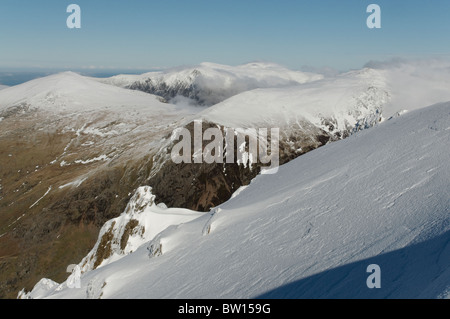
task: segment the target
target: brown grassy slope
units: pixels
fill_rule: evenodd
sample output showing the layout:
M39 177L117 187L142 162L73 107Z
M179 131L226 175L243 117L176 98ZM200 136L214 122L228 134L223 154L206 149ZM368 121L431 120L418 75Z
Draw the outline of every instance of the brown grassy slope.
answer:
M73 132L65 132L62 125L49 125L47 118L35 119L36 114L11 118L2 121L0 131L0 221L0 298L16 298L19 290L23 288L30 290L38 280L44 277L60 282L67 277L66 268L69 264L78 263L92 248L98 235L99 228L108 220L119 215L124 209L132 191L145 179L151 166L151 155L135 161L126 159L107 162L100 161L89 164L73 164L66 166L60 166L61 160L52 162L64 153L64 149L75 137ZM73 146L83 144L81 140L71 146L63 159L90 159L101 153L98 148L93 147L89 149ZM59 188L81 177L87 179L77 187L73 185Z

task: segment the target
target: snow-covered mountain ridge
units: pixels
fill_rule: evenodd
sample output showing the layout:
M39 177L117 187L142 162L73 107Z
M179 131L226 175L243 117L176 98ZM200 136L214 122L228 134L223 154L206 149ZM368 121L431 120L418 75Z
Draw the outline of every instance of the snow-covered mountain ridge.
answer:
M141 246L132 253L103 267L84 273L81 277L81 289L69 289L65 286L43 280L27 297L42 298L250 298L258 297L281 298L437 298L448 297L450 286L450 205L449 198L443 189L447 189L450 178L449 155L446 149L450 135L450 102L413 111L343 140L313 151L280 167L278 174L259 176L227 202L204 215L161 232L150 241L141 240ZM382 272L382 289L369 289L366 285L366 267L371 264L379 264Z
M404 112L450 99L450 74L446 68L434 68L430 70L421 65L399 65L390 69L376 69L366 68L345 73L332 77L287 87L277 88L262 88L243 92L205 109L196 114L208 126L218 125L222 128L280 128L280 163L284 163L313 149L346 137ZM198 168L170 164L170 152L173 142L168 136L164 141L163 146L154 158L156 170L162 169L158 176L150 180L158 202L163 202L170 206L181 206L186 198L195 198L193 205L187 208L204 210L217 204L214 194L220 192L223 185L237 185L235 189L225 189L229 197L239 186L247 184L235 179L224 183L230 176L240 175L235 168L223 167L203 170L204 175L214 174L220 181L209 182L205 188L200 185L187 185L180 187L180 181L177 176L188 176L187 180L199 180ZM201 195L209 188L215 189L208 200L202 202ZM251 174L246 176L252 179L258 172L258 166ZM192 125L187 125L187 129L192 129Z
M103 80L103 82L158 95L169 101L188 103L196 105L209 106L216 104L234 95L257 88L281 87L301 84L322 79L322 75L290 70L278 65L270 63L252 63L236 66L230 66L211 63L203 63L197 66L170 70L163 72L152 72L137 76L125 76L121 75Z
M136 188L144 183L152 167L152 156L159 147L159 140L180 126L180 122L188 119L193 115L189 110L161 102L158 97L105 84L71 72L65 72L4 89L0 91L0 209L0 256L4 271L0 272L0 297L16 297L16 291L25 285L31 285L42 276L37 274L43 270L55 274L53 278L66 278L66 266L85 256L95 243L100 228L107 220L119 216ZM47 257L53 260L49 265L46 261Z
M0 91L0 147L5 151L0 153L0 237L0 257L6 271L0 273L0 296L15 296L23 286L29 291L42 276L42 269L53 274L52 279L62 283L67 277L66 268L68 264L79 263L103 237L98 234L105 222L118 218L132 202L133 194L143 186L149 186L146 197L152 197L149 213L137 213L115 222L114 235L106 229L104 243L111 244L88 263L90 269L107 264L134 249L123 248L125 237L151 239L135 222L143 216L151 215L165 204L172 209L180 207L206 212L228 200L239 187L248 184L259 172L259 165L177 165L170 160L170 152L175 142L172 138L174 130L185 127L191 129L194 120L203 119L204 127L259 128L280 128L280 163L286 163L316 148L341 139L386 120L433 103L450 100L450 69L437 65L406 64L387 68L367 68L324 78L268 64L254 64L237 67L203 64L196 67L161 72L159 76L167 82L167 93L176 88L173 84L195 73L195 79L209 77L205 83L218 84L202 93L221 102L209 107L186 105L186 100L179 96L166 103L162 97L123 88L139 80L148 79L149 75L135 76L124 75L108 79L95 79L68 72L39 79ZM156 239L153 251L159 254L158 243ZM169 248L163 244L163 252Z
M174 110L173 106L162 103L154 96L101 83L100 82L73 72L64 72L43 78L39 78L22 84L4 89L0 93L0 111L4 111L10 108L22 105L26 105L34 109L56 112L57 113L74 113L94 111L108 111L112 112L117 111L125 115L128 108L133 108L143 112L152 110L155 112L164 110L169 111Z

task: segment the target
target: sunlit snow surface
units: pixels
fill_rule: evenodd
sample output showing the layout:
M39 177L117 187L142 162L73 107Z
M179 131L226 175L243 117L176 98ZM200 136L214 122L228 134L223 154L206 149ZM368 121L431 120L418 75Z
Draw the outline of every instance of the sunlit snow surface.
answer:
M276 175L260 175L231 199L208 213L174 225L140 242L140 246L133 252L94 270L82 273L80 289L69 289L65 284L59 285L48 281L39 283L27 297L42 298L328 298L447 298L450 284L450 199L448 190L450 178L450 102L409 112L377 126L311 152L281 167ZM371 264L378 264L381 269L381 289L370 289L366 286L367 268ZM150 213L145 223L158 225L163 220Z

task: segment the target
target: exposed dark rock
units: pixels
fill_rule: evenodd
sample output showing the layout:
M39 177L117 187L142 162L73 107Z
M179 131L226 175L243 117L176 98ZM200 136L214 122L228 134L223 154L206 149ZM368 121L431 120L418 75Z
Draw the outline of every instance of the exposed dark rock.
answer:
M127 87L128 88L133 90L137 90L156 95L164 99L164 101L169 101L174 98L178 96L182 96L190 99L197 102L199 106L200 105L207 105L206 101L201 97L201 91L195 83L191 82L186 82L178 81L170 86L165 83L167 82L160 81L156 81L150 78L142 82L136 82Z
M212 208L228 200L239 187L247 185L259 174L263 165L259 160L251 165L237 164L237 145L235 136L234 151L236 163L221 163L205 164L184 163L176 164L170 160L170 153L176 141L167 148L165 154L159 155L166 158L163 165L155 175L150 178L149 183L156 198L157 203L163 202L169 207L181 207L201 211L208 211ZM303 128L291 127L281 131L279 146L279 165L284 164L309 151L326 144L336 138L317 128L305 124ZM191 123L185 127L191 132L191 154L195 154L193 148L194 124ZM209 128L218 126L212 123L202 123L203 132ZM203 141L202 149L212 141ZM220 127L223 133L225 127Z

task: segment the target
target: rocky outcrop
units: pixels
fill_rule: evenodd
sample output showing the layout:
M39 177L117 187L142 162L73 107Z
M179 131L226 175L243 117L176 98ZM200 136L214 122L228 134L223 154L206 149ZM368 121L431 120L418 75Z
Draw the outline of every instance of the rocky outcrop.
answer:
M181 207L199 211L208 211L212 208L228 200L237 189L250 183L252 179L260 173L261 169L268 166L258 159L252 162L243 163L237 156L238 145L235 136L234 149L235 163L227 163L224 152L223 163L214 163L210 164L202 163L185 163L175 164L170 158L173 146L177 143L166 136L166 143L154 157L155 168L147 183L153 187L153 192L156 196L156 202L162 202L171 207ZM338 135L331 134L306 122L299 125L284 128L280 130L279 149L279 165L285 164L299 156L339 138ZM203 123L202 128L203 134L208 128L219 127L223 133L226 128L213 123ZM191 134L192 140L194 135L194 124L190 123L186 127ZM206 147L210 141L203 141L202 150ZM349 135L349 131L341 132L339 136ZM194 154L193 139L191 153ZM226 145L225 134L224 135L223 145ZM247 153L249 144L247 139Z
M191 75L191 76L184 80L178 80L170 84L161 79L156 78L156 79L149 78L143 81L138 81L126 87L133 90L137 90L156 95L161 97L167 101L169 101L178 96L182 96L196 102L199 105L209 105L220 102L219 100L215 101L207 101L202 95L203 93L201 89L195 82L195 78L199 75L199 71L194 70Z

